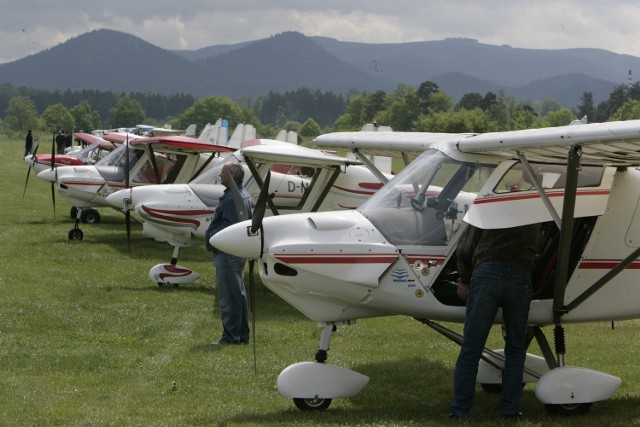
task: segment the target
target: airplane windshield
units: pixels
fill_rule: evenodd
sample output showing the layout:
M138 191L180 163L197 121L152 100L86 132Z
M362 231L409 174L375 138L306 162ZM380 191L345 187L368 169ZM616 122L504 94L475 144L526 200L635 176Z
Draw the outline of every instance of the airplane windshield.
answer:
M119 146L101 159L96 163L96 166L112 166L117 165L120 161L126 148L124 144Z
M447 245L461 224L462 218L486 180L496 166L456 161L437 150L427 150L411 163L358 209L365 216L371 221L390 243L397 245L413 245L442 246Z
M190 184L221 184L220 179L221 172L223 167L225 163L230 162L234 162L241 163L237 156L233 153L225 157L223 161L220 161L212 166L208 168L191 181ZM246 169L245 172L245 185L247 180L251 175Z

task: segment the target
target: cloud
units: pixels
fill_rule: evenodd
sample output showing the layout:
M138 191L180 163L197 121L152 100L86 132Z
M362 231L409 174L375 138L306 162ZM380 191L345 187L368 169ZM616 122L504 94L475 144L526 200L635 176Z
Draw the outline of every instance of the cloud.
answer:
M187 0L171 3L149 1L113 0L106 2L87 2L83 0L60 0L54 3L38 0L4 0L0 17L0 63L14 60L40 51L92 30L106 28L127 32L165 49L196 49L218 44L228 44L265 38L284 31L297 31L310 36L328 36L344 41L375 43L390 43L462 37L473 38L485 43L525 48L549 49L589 47L640 56L640 6L630 0L613 0L606 2L591 0L542 0L535 2L520 0L488 0L482 3L470 0L397 0L393 2L326 0L322 2L298 0L244 0L240 2Z

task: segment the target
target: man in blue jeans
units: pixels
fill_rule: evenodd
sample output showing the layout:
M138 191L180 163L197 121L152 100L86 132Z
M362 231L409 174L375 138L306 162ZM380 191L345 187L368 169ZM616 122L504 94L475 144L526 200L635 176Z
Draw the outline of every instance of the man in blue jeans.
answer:
M458 287L462 290L468 287L468 297L465 315L463 341L454 372L454 397L450 417L467 418L474 399L476 378L481 355L498 309L502 308L506 334L505 343L505 364L503 374L503 390L500 408L502 415L508 417L519 417L523 375L526 352L526 328L532 292L531 275L539 248L541 232L540 223L512 228L484 230L469 225L458 245L456 254L460 278Z
M235 161L224 165L220 176L221 184L226 187L205 234L205 244L208 250L213 252L213 260L216 270L216 285L222 320L223 330L222 337L211 344L215 345L240 344L248 344L250 331L247 298L244 282L244 268L246 260L223 252L216 249L209 244L209 239L219 231L239 221L239 217L234 203L229 181L229 176L233 179L241 194L247 212L251 213L251 199L243 187L244 171L241 165Z

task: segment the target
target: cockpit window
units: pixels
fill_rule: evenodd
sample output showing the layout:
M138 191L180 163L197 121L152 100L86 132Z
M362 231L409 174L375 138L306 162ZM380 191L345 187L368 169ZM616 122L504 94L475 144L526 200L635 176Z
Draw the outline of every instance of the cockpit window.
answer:
M496 166L456 161L437 150L427 150L409 165L397 176L369 199L358 210L369 219L390 243L397 245L413 245L442 246L447 245L461 224L462 218L486 180Z

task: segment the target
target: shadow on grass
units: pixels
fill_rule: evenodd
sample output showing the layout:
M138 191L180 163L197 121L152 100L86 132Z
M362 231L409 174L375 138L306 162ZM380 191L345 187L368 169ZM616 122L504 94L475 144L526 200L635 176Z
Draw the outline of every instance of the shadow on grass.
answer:
M195 285L189 285L171 286L169 285L159 286L150 281L148 287L121 287L120 289L127 291L163 293L169 294L178 292L185 293L200 293L208 295L216 295L216 289L209 286Z
M278 410L268 413L247 413L228 418L230 423L265 425L335 425L342 424L365 425L418 425L465 424L451 421L448 416L453 395L453 368L422 356L391 361L354 365L353 370L369 376L371 381L357 396L347 399L335 399L326 411L298 411L291 400L289 409ZM640 402L640 398L627 396L594 403L586 415L578 416L550 415L536 397L534 384L529 384L523 391L521 407L524 416L517 425L567 425L571 426L598 425L621 426L638 425L637 409ZM475 425L514 425L502 418L499 409L501 394L486 393L478 386L476 390L476 396L470 419Z

